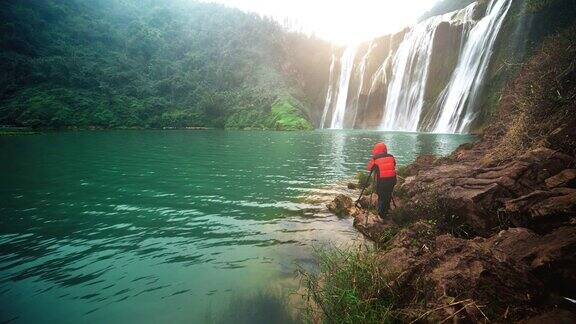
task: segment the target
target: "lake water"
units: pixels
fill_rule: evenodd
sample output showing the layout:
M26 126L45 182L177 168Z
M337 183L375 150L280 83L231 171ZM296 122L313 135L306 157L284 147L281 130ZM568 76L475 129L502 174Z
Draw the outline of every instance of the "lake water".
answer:
M400 165L411 162L419 153L447 154L463 143L473 140L472 136L393 133L365 131L252 132L212 131L111 131L51 133L0 138L0 322L33 323L80 323L225 322L232 319L237 322L285 322L279 303L266 296L278 296L279 300L290 299L298 285L294 273L297 266L313 267L313 246L330 243L344 244L361 239L353 229L351 219L340 219L328 213L324 206L342 187L333 184L346 180L365 167L374 142L384 140Z

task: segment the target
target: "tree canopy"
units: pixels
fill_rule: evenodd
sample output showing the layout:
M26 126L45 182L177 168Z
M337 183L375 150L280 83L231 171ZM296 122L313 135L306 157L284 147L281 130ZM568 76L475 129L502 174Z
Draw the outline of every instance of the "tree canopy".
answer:
M196 126L250 128L278 128L277 118L286 119L291 128L311 128L309 113L318 102L315 95L327 74L329 45L315 38L286 31L273 20L219 5L180 0L19 0L4 3L0 11L0 124L37 127L97 126L102 127L187 127ZM273 113L273 104L291 106L279 117Z

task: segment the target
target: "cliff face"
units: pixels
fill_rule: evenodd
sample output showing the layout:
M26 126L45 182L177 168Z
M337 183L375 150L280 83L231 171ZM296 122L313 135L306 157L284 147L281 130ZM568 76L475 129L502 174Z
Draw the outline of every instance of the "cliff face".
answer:
M553 1L535 11L530 8L530 1L508 0L480 0L458 11L428 18L417 25L393 35L387 35L356 46L348 88L344 88L340 81L347 71L342 71L344 49L334 50L334 68L331 74L331 83L326 85L325 118L315 121L320 128L330 128L334 112L342 105L340 93L346 92L344 120L340 128L378 129L435 132L475 132L482 128L495 111L503 87L517 72L526 55L539 45L543 37L557 31L570 23L570 19L555 19L550 17L559 12L576 13L573 2L566 0ZM493 33L483 40L483 25L491 23L492 28L485 28L485 33ZM495 7L501 4L501 10L497 12Z

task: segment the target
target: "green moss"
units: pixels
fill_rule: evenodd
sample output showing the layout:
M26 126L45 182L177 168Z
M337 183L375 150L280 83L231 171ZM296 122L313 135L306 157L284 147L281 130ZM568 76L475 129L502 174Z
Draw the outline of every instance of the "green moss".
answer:
M225 124L225 128L230 129L257 130L277 130L282 131L305 130L313 130L313 125L302 115L302 104L291 96L281 96L271 103L263 104L258 106L252 105L239 109L227 118Z
M313 128L312 124L307 119L303 117L299 108L302 105L296 100L289 96L285 96L276 100L272 105L271 112L273 120L272 124L272 128L276 130L312 130Z

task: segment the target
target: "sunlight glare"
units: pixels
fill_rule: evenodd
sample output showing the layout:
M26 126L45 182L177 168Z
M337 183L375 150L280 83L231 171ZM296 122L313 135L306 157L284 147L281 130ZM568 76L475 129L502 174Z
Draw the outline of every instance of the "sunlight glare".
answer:
M277 1L262 0L206 0L223 4L267 16L271 16L280 22L291 28L316 35L327 40L342 44L350 44L368 40L383 35L396 32L407 26L414 24L421 15L431 8L437 0L379 0L333 1L305 0Z

